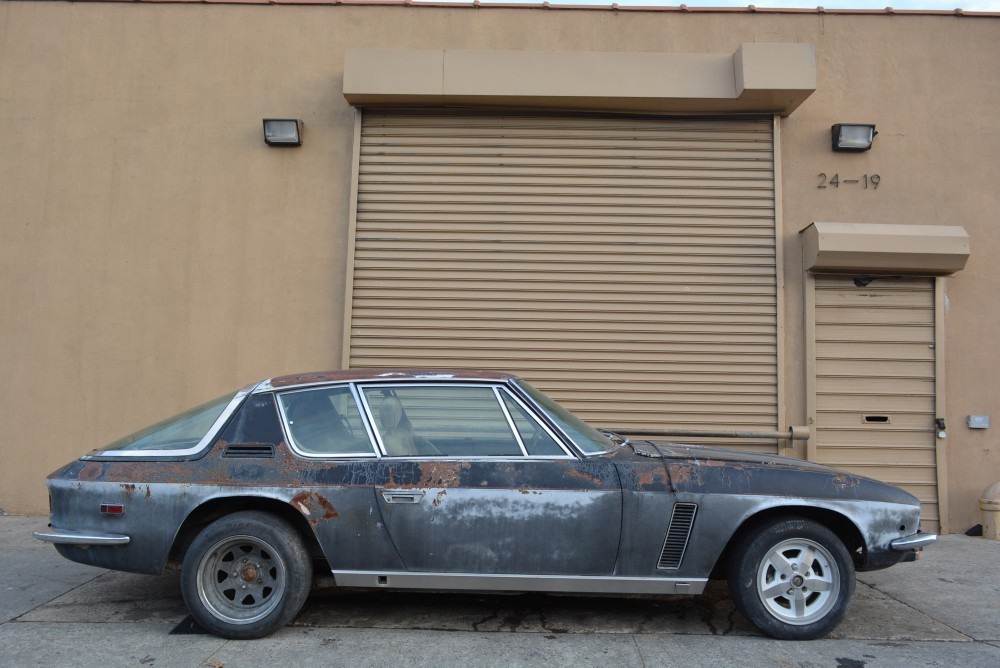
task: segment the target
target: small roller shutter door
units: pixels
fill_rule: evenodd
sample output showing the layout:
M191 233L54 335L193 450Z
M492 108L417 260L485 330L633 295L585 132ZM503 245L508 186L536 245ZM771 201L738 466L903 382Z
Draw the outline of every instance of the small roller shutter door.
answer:
M769 117L742 120L365 112L362 128L349 351L350 367L418 366L498 369L519 373L594 424L687 429L768 430L777 429L775 229L772 122ZM727 444L774 451L775 443L736 441Z
M935 427L935 337L934 280L927 278L877 278L862 287L845 277L817 277L816 282L816 458L820 462L901 486L922 500L924 530L936 531L939 527Z

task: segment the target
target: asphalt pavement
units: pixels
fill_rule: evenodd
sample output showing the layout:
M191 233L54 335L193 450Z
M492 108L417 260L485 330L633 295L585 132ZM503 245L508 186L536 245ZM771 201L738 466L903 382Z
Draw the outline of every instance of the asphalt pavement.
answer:
M759 635L734 609L723 586L712 585L704 596L650 599L523 595L438 594L395 592L319 594L310 598L300 616L289 626L266 639L230 642L206 634L192 624L181 599L177 572L156 576L124 574L75 564L60 557L52 546L33 539L30 531L45 525L47 518L0 515L0 666L145 666L149 667L360 666L714 666L751 666L856 668L886 666L1000 666L1000 542L961 535L946 536L925 551L923 560L860 576L856 594L845 621L828 638L805 642L776 641Z

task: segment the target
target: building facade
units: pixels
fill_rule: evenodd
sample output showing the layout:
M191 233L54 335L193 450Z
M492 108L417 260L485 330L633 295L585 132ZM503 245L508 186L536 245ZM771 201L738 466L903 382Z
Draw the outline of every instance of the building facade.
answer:
M280 373L339 367L477 367L518 372L595 424L633 431L752 432L693 440L820 461L902 485L922 498L927 528L962 532L979 521L978 495L1000 477L1000 456L987 423L1000 404L992 336L1000 321L993 262L1000 137L993 118L1000 105L1000 16L932 13L705 11L376 4L56 3L0 3L0 168L2 336L8 437L1 443L0 508L8 512L45 512L43 476L69 458L239 385ZM873 123L878 133L867 152L832 151L831 125ZM264 144L262 118L300 118L303 144L289 149Z

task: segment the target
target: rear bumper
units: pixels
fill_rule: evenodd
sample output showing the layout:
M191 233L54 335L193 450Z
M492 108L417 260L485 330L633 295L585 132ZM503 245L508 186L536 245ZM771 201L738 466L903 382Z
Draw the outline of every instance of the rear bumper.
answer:
M48 530L32 532L35 538L44 542L66 545L87 546L97 545L102 546L118 546L127 545L130 541L130 537L126 535L87 531L64 530L52 528Z

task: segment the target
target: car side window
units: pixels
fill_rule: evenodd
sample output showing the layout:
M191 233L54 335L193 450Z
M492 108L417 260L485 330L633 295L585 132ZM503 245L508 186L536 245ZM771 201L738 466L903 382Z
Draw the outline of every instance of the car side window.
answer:
M562 456L566 454L560 446L536 420L536 419L528 414L514 398L505 391L501 391L501 395L505 405L513 421L528 455L533 456Z
M365 426L356 399L348 386L339 386L287 392L277 395L293 447L302 454L309 456L375 456L374 448Z
M473 457L496 456L523 456L523 452L491 386L420 385L416 386L368 386L363 389L364 397L374 419L374 423L387 456L452 456Z

